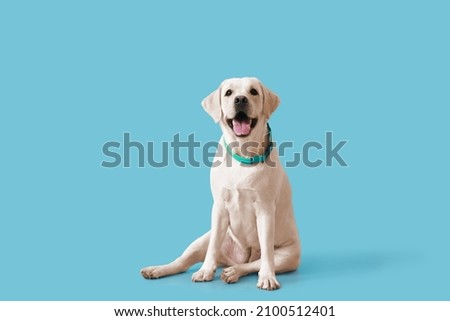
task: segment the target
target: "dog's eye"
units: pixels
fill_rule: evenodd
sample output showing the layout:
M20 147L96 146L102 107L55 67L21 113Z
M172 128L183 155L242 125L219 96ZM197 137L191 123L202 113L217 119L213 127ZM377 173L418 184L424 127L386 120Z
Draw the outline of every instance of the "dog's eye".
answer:
M232 92L231 90L227 90L225 94L225 96L229 96L233 93Z
M255 96L258 95L258 91L255 89L253 87L250 91L251 95Z

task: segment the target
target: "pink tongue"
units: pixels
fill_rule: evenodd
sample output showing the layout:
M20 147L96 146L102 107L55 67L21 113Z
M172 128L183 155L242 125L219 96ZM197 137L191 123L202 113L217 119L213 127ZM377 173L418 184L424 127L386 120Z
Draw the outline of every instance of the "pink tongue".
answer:
M249 119L245 121L239 121L235 119L233 119L233 131L234 131L236 135L248 135L250 132L250 119Z

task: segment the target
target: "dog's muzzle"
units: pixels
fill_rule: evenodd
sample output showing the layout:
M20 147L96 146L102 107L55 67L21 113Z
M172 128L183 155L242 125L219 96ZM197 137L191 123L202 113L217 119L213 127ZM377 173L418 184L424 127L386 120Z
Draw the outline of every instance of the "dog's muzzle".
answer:
M236 113L235 117L231 119L227 119L227 122L230 128L232 129L236 136L240 137L244 137L248 136L251 132L251 130L255 127L257 123L257 119L248 117L248 116L244 111L240 111Z
M251 131L255 126L257 122L257 118L250 118L247 113L249 107L248 98L245 96L242 95L234 97L234 101L235 115L232 119L227 119L228 126L232 129L236 136L240 137L244 137L250 135Z

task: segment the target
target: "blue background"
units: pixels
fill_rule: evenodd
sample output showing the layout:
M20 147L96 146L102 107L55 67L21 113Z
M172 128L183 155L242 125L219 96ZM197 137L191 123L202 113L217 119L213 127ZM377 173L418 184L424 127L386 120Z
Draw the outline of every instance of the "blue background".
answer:
M450 300L449 137L450 80L449 5L447 1L303 1L279 3L234 0L223 2L201 1L17 1L0 3L0 121L1 147L0 170L0 300ZM350 140L340 152L350 167L287 168L293 189L295 210L303 244L303 265L298 272L279 276L283 289L271 293L257 290L255 274L231 286L219 280L203 284L192 284L189 277L198 266L187 273L154 281L143 280L138 272L143 266L168 262L180 254L191 241L209 229L211 201L208 167L138 168L135 155L132 168L103 169L102 145L109 140L121 141L125 131L136 141L169 141L177 132L184 140L192 132L201 143L219 139L220 131L199 104L225 77L256 76L281 97L282 103L271 121L275 141L292 141L299 152L304 143L313 140L324 143L326 131L333 131L335 140Z

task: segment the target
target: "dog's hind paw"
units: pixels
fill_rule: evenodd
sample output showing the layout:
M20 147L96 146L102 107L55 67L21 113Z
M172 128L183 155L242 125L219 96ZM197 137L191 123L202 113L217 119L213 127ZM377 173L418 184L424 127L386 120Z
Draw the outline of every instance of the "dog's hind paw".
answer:
M221 275L221 278L224 282L229 283L236 283L243 274L242 273L242 272L238 266L230 266L232 267L224 268Z
M151 267L142 268L140 272L143 277L147 279L157 279L166 275L164 272L164 268L160 266L149 266Z

